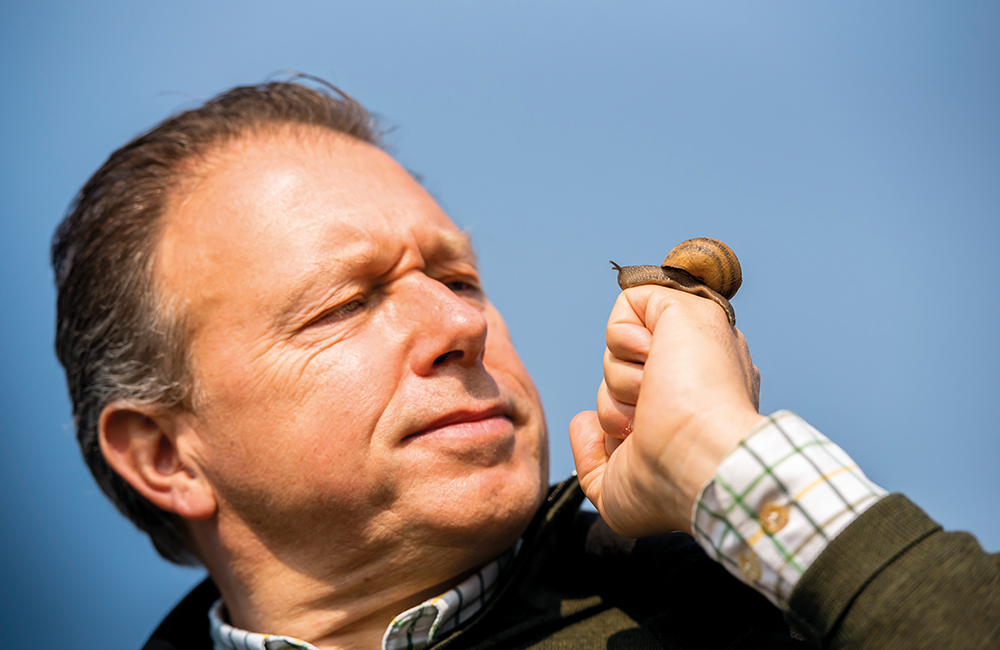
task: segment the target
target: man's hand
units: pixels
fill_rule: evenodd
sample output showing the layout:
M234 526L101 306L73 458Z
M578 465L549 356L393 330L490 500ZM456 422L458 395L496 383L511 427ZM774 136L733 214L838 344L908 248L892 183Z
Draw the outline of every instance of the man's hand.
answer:
M597 394L597 411L580 412L570 424L570 437L581 487L607 522L619 535L638 537L678 530L690 532L692 506L702 485L711 479L724 455L762 418L757 412L760 374L752 362L744 335L729 325L726 315L713 301L659 286L640 286L621 293L613 309L607 326L607 348L604 358L604 379Z

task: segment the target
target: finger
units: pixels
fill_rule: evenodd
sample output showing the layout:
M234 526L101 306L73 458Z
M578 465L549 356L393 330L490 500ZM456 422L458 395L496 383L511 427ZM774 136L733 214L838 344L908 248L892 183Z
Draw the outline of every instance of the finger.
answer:
M605 449L605 435L595 411L584 411L575 416L569 425L569 436L579 483L587 496L599 510L602 479L609 454Z
M636 363L622 360L612 355L610 351L606 350L603 363L604 377L608 391L614 399L625 404L632 405L637 403L643 372L643 364Z
M747 389L756 410L759 410L760 374L759 370L753 362L747 341L743 333L738 329L736 330L739 348L742 354L742 358L746 381Z
M651 329L646 327L641 317L642 313L636 311L627 294L623 292L619 296L610 314L606 331L606 340L608 348L612 355L621 360L636 363L644 363L647 358L652 335Z
M756 365L751 366L753 370L752 377L752 400L755 408L759 413L760 407L760 401L759 399L761 383L761 376L759 370Z
M624 441L624 439L611 436L606 434L605 437L605 448L606 454L610 457L614 452Z
M652 334L644 326L631 323L609 323L606 335L606 344L611 353L616 357L622 360L640 364L645 362L647 358Z
M609 394L606 382L602 382L597 398L597 411L601 427L605 433L615 438L623 439L631 433L635 414L635 409L634 405L622 403Z

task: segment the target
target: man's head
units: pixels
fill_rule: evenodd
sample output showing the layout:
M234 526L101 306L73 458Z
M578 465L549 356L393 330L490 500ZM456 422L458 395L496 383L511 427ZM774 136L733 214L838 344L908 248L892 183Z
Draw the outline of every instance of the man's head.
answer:
M56 236L52 251L59 289L57 351L67 371L83 454L105 492L145 531L168 559L181 559L187 542L199 556L208 537L225 545L249 530L287 562L315 563L304 535L363 546L457 546L474 531L506 540L537 506L547 479L545 429L538 397L512 346L501 318L481 291L470 243L412 177L377 147L372 120L358 104L294 84L281 83L233 90L198 109L174 118L114 154L84 189ZM208 522L192 537L183 520Z

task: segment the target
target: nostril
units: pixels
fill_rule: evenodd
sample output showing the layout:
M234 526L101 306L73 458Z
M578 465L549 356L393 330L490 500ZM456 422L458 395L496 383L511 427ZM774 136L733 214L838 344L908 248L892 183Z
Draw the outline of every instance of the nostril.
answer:
M450 361L454 361L460 359L464 356L464 352L461 350L453 350L436 358L432 365L438 366Z

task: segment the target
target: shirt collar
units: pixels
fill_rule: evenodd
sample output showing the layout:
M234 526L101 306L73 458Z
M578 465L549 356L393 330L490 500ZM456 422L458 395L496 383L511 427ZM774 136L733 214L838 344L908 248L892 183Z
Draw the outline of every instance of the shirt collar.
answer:
M508 568L521 545L520 539L513 547L479 569L454 588L396 616L386 629L382 641L382 650L420 650L439 638L445 633L457 628L473 617L496 592L500 575ZM209 610L210 631L215 650L317 650L313 645L292 637L248 632L234 627L225 622L224 603L220 597Z

